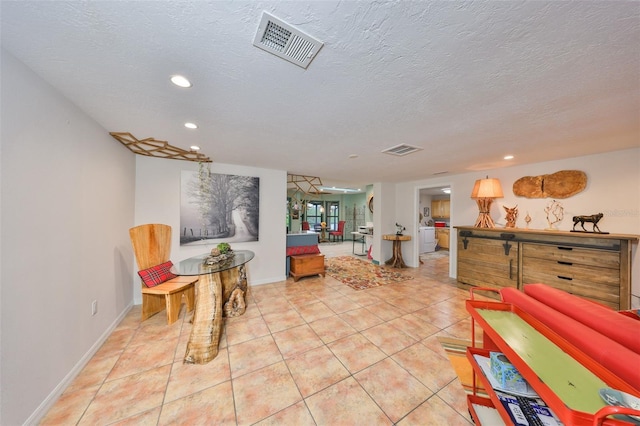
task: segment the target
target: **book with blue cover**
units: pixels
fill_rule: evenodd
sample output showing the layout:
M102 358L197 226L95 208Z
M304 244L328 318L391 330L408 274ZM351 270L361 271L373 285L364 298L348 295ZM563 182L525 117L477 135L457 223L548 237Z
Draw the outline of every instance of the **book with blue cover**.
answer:
M531 398L514 395L498 391L494 391L496 395L509 415L512 421L515 426L561 426L562 424L546 404L540 398Z

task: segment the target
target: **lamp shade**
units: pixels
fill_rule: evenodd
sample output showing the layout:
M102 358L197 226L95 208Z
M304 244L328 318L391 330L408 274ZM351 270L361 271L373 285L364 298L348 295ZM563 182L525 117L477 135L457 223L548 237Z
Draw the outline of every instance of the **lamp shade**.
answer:
M472 191L471 198L477 199L480 198L503 198L503 193L499 179L493 178L487 178L485 179L479 179L475 181L474 187Z

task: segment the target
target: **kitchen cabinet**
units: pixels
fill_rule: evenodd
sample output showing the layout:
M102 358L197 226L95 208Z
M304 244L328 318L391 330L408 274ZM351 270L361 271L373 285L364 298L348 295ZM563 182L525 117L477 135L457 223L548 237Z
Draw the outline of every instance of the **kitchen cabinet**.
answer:
M445 249L449 249L450 247L450 232L449 228L435 228L436 238L439 247Z
M450 218L450 200L432 200L431 205L431 216L434 218Z
M457 231L457 278L460 282L476 286L493 287L514 287L520 289L527 283L542 283L620 310L631 309L631 257L632 245L638 242L638 235L592 233L495 228L455 227Z

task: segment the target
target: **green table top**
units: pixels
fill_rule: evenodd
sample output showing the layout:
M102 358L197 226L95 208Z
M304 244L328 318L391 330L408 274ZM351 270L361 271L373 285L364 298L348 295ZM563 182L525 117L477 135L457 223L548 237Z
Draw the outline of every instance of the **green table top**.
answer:
M500 336L509 346L531 369L570 409L592 414L606 405L599 395L599 389L608 387L606 383L569 355L530 325L514 312L483 309L476 309L479 314Z

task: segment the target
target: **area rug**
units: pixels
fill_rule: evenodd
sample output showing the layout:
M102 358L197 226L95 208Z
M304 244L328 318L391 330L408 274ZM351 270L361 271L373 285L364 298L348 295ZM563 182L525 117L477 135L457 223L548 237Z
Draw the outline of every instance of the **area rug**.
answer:
M396 271L391 268L384 267L350 256L340 256L326 259L326 273L336 279L356 290L362 290L407 280L414 277Z
M448 358L454 369L464 390L469 394L473 394L473 370L466 356L466 350L468 346L472 346L470 340L459 339L441 336L437 336L438 341L439 341L446 353ZM485 395L485 393L480 382L478 379L477 384L479 388L479 395Z

